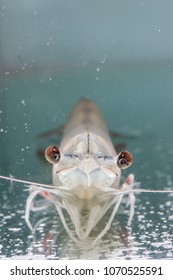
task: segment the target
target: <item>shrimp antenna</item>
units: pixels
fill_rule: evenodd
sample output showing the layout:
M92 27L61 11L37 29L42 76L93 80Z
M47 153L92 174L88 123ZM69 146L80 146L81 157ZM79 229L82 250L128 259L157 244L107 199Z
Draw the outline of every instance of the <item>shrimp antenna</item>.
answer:
M2 176L0 174L0 179L8 180L9 181L13 182L17 182L25 184L40 186L50 188L56 188L56 187L51 185L39 183L35 182L29 181L18 179L16 179L12 177Z
M138 189L124 190L120 191L120 189L117 191L118 190L114 190L115 193L121 195L119 194L132 193L173 193L173 190L162 190L142 189ZM11 177L4 176L0 175L0 179L8 180L9 181L14 182L18 182L23 184L39 186L53 189L57 189L58 188L52 185L45 184L29 181L24 180L20 179L18 179ZM138 183L135 184L138 185ZM112 193L111 190L110 193ZM59 189L61 189L60 187ZM133 185L134 187L134 184Z

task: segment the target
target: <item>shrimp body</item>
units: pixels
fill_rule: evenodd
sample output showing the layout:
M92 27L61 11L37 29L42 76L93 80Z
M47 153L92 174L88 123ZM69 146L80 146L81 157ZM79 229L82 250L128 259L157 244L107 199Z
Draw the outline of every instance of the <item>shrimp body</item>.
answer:
M53 202L69 235L76 241L77 239L82 240L88 237L91 232L99 222L109 208L113 207L113 211L111 216L108 220L107 224L99 235L95 240L100 239L109 228L112 221L120 205L123 195L116 196L114 192L118 193L121 174L121 169L129 166L132 161L132 155L125 150L119 154L115 151L113 144L110 138L109 133L100 111L94 103L88 100L83 99L75 105L64 129L62 140L59 147L54 145L47 148L45 152L46 159L53 164L53 185L58 189L53 191L53 198L49 197L49 200ZM75 229L76 238L68 226L65 218L64 209L70 218ZM133 176L131 176L130 183L129 185L133 185ZM64 194L60 197L59 192ZM127 188L127 184L123 186ZM132 210L130 220L132 217Z
M134 176L130 175L123 185L120 186L121 169L126 168L132 163L132 157L130 153L126 151L117 154L110 138L109 133L100 111L94 103L88 100L82 99L74 107L64 129L63 136L59 147L55 145L49 146L44 153L48 161L53 164L53 186L39 185L30 185L30 194L27 200L25 218L28 225L32 230L30 219L30 211L39 211L48 210L52 205L56 210L65 228L70 237L77 243L79 243L90 236L95 228L100 222L109 209L112 209L111 215L108 217L106 225L104 225L92 242L92 245L105 234L110 227L113 219L119 207L125 192L129 195L131 204L129 222L130 223L132 219L134 211L134 192L127 193L134 186ZM44 199L40 200L35 199L39 195Z

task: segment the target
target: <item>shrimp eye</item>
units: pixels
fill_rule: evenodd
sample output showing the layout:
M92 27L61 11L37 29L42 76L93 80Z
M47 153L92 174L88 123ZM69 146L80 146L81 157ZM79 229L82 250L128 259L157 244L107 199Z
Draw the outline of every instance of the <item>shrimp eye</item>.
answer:
M133 158L131 153L127 151L123 151L119 153L117 161L117 164L120 169L125 169L127 168L132 164Z
M60 149L57 146L53 145L51 146L49 146L45 151L45 156L48 161L53 164L55 164L59 162L61 155Z

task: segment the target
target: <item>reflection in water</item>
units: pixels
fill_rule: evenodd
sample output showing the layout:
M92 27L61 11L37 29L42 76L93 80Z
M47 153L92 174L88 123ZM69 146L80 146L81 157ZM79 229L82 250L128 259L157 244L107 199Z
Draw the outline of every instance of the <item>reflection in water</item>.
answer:
M33 231L33 235L29 237L31 242L29 249L30 255L31 257L35 255L40 256L44 256L50 259L65 259L63 258L72 259L102 259L114 257L120 257L124 258L128 257L131 247L133 243L133 239L128 237L130 230L127 230L119 221L114 221L111 228L108 232L102 239L98 240L94 247L90 247L91 243L94 239L100 232L100 224L96 227L95 231L92 237L89 237L77 244L73 241L70 238L59 219L53 214L48 216L41 219L37 220ZM108 215L105 215L101 223L105 223L108 218ZM35 219L39 219L36 216Z
M138 244L138 254L140 257L156 259L172 259L173 257L173 215L172 194L167 195L163 194L157 194L147 195L145 194L139 202L140 203L136 210L137 219L135 223L134 229L138 227L138 231L135 230L135 238Z
M111 227L101 240L99 240L93 248L87 248L92 239L87 239L79 245L71 240L65 230L56 212L52 209L48 212L36 213L31 217L34 224L34 231L30 232L24 219L25 210L26 192L21 191L21 186L19 189L15 183L10 198L8 195L8 187L2 192L0 210L0 249L1 259L7 258L20 259L87 259L150 259L173 259L173 213L172 194L141 194L137 195L137 199L135 207L135 213L131 228L126 226L128 218L128 213L122 205L113 222ZM100 231L99 224L93 235ZM107 219L108 215L103 218Z
M94 247L90 248L91 241L100 231L100 224L96 229L92 238L87 238L78 245L70 239L59 219L53 214L41 219L36 215L35 219L37 220L34 230L30 246L29 247L30 257L45 257L49 259L137 259L142 258L146 259L151 258L162 258L173 259L173 227L172 223L173 217L173 209L170 204L172 198L170 193L170 202L165 194L160 197L163 203L158 205L158 208L152 205L152 195L148 195L138 200L135 217L132 227L126 227L127 219L128 217L123 206L121 208L117 216L117 220L113 222L110 229L101 240L98 240ZM108 219L109 214L104 216L103 223ZM159 201L159 196L156 197Z

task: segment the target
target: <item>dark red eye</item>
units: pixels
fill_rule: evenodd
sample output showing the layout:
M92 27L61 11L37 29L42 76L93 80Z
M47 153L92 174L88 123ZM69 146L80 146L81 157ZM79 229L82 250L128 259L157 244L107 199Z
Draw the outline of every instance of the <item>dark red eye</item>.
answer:
M123 151L121 152L120 152L119 156L118 154L117 164L120 169L125 169L129 167L132 163L133 162L133 158L131 153L127 151Z
M57 164L55 163L59 162L61 155L60 149L57 146L53 145L51 146L49 146L45 151L45 156L48 161L53 164Z

